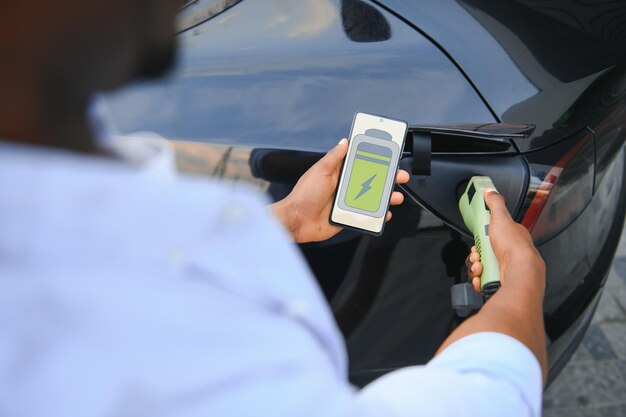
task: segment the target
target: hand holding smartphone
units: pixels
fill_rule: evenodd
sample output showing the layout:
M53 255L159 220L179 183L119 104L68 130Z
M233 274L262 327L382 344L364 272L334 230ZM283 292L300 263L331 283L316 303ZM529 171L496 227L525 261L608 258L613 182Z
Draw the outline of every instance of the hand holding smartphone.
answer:
M331 223L374 235L381 235L384 229L385 220L408 127L406 122L375 115L358 112L354 118L350 134L350 141L330 217Z

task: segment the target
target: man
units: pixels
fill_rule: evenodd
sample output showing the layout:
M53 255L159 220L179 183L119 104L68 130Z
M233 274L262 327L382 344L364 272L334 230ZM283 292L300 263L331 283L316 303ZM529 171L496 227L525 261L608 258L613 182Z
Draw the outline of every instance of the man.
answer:
M323 240L340 231L327 223L329 206L347 144L343 140L304 176L289 196L270 208L284 228L270 218L261 198L253 192L185 178L169 180L143 175L115 151L99 149L91 138L86 115L87 102L94 91L116 87L136 77L159 75L172 61L174 0L68 0L62 4L36 0L29 2L4 2L0 15L0 155L0 414L10 416L250 416L356 416L539 415L546 358L541 309L546 269L526 230L512 221L501 196L493 190L485 196L492 213L490 239L501 266L502 287L483 308L451 334L429 365L391 372L357 393L347 382L345 349L331 314L307 268L289 238L299 241ZM476 281L482 269L474 250L469 257L470 276ZM409 176L402 171L396 181L406 182ZM315 183L316 193L301 192ZM395 193L392 203L401 204L402 197Z

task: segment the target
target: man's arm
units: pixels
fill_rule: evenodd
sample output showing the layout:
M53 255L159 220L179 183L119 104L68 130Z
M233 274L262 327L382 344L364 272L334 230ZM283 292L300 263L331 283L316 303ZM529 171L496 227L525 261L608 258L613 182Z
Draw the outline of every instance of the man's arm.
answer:
M395 416L502 416L537 417L541 415L542 371L545 381L547 357L543 330L542 305L545 278L545 265L535 248L527 230L512 220L501 195L492 190L484 197L491 210L490 240L501 267L501 287L477 314L460 325L443 343L434 359L425 366L403 368L387 374L374 381L359 392L358 401L363 407L378 410L376 415ZM478 288L482 267L478 261L478 254L473 250L470 256L471 276L474 286Z
M495 332L511 336L526 346L535 355L541 366L544 384L547 376L547 354L545 340L542 307L545 285L545 265L534 245L527 229L513 221L505 205L503 196L494 191L487 191L484 198L491 211L490 241L501 267L501 287L480 310L477 314L464 322L446 339L437 352L438 355L453 343L469 335L482 332ZM474 270L471 274L476 288L478 286L481 269L480 264L473 263ZM476 254L473 250L470 260L476 260Z

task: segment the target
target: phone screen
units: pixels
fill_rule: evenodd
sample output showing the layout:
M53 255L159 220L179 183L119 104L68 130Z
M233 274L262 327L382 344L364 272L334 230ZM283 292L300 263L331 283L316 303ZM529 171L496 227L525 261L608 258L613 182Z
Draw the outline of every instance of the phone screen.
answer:
M384 226L384 222L394 184L397 167L406 134L407 126L406 122L363 113L356 113L350 136L350 143L340 180L331 217L331 222L376 234L381 234Z
M345 202L348 206L370 212L374 212L378 211L381 205L384 192L384 187L385 181L390 173L389 170L393 153L388 147L372 144L364 141L357 146L351 171L349 174L349 181L345 198Z

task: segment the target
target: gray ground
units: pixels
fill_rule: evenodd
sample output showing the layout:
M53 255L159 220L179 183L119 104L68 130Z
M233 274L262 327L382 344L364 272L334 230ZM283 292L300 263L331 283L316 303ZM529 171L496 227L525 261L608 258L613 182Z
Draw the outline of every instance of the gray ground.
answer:
M544 417L626 417L626 229L625 229L603 294L592 322L583 341L567 366L546 392L544 396Z

